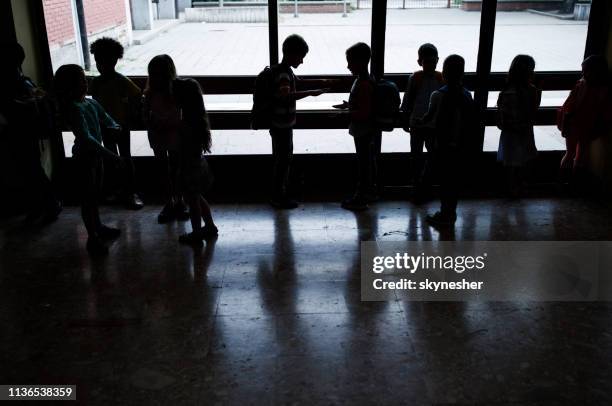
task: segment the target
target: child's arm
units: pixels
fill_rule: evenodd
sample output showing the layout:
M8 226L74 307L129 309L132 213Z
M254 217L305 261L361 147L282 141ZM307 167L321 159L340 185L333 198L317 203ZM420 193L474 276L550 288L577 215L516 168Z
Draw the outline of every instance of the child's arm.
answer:
M419 120L421 124L428 124L434 121L437 115L440 103L440 97L441 97L440 93L436 91L430 96L430 100L428 110L426 114Z
M105 147L94 137L91 134L87 127L85 118L82 112L75 108L71 110L69 119L70 123L70 127L75 136L84 146L86 150L92 150L98 152L111 159L120 160L121 158Z

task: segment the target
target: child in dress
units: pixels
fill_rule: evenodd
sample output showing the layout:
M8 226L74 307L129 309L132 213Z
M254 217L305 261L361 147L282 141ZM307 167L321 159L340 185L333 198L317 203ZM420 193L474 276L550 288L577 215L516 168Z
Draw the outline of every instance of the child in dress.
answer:
M532 82L534 77L535 61L530 55L517 55L510 66L506 87L500 93L498 99L498 126L501 130L497 158L503 165L505 169L509 194L516 197L520 192L522 182L526 179L525 171L535 158L537 154L533 127L541 99L541 91L534 86Z
M157 161L160 178L165 190L166 203L157 218L160 224L166 223L174 219L185 220L189 219L189 212L179 188L178 172L179 168L178 155L178 135L181 123L180 110L171 85L176 76L175 66L168 55L158 55L151 60L148 66L149 75L146 88L144 92L143 113L148 133L149 142Z

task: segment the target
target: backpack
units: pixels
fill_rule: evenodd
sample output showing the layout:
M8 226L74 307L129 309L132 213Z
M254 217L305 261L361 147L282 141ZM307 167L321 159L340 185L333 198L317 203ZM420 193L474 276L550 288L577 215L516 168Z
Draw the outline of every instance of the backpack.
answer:
M409 127L410 119L416 100L417 95L423 84L424 71L418 71L413 73L410 80L410 87L407 91L404 97L409 96L402 105L403 113L402 118L404 125L405 129ZM441 88L443 86L444 82L443 76L440 72L436 71L434 74L435 78L439 83Z
M253 104L251 112L251 128L255 130L262 129L269 129L271 125L271 121L273 102L273 68L267 65L258 75L255 82L255 87L253 95Z
M396 119L398 115L401 101L399 90L396 84L390 81L383 79L375 82L373 114L375 126L382 131L391 131L395 128Z

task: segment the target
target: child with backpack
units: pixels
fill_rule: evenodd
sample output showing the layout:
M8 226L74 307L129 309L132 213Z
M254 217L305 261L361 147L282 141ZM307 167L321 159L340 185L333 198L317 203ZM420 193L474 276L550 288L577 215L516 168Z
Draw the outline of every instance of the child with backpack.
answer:
M348 210L359 211L368 209L368 204L376 194L374 186L374 171L375 147L375 139L378 132L374 118L374 108L373 103L375 95L375 83L371 77L368 68L371 56L371 50L367 44L361 42L355 44L346 50L347 67L355 78L348 101L333 107L349 110L350 117L349 134L353 137L356 152L358 180L356 191L352 197L342 202L342 207Z
M409 77L407 88L402 101L401 109L405 131L410 133L410 143L412 159L412 171L413 181L416 188L416 199L423 199L429 180L429 169L423 151L424 145L430 155L432 150L431 145L434 130L431 123L424 124L420 121L427 112L431 94L443 86L444 81L441 73L436 70L439 59L437 49L433 44L427 43L420 46L418 50L418 63L422 70L415 72Z
M541 91L532 84L535 67L535 60L529 55L516 55L510 67L506 86L500 93L498 99L498 126L501 130L497 158L503 165L505 169L509 194L514 197L519 195L522 182L526 180L525 171L530 163L534 160L537 154L533 127L541 99Z
M116 167L111 180L115 184L119 179L123 179L123 187L121 191L126 205L130 209L137 210L143 208L143 203L135 190L135 173L131 155L130 140L130 129L140 107L142 93L141 89L128 78L119 73L115 69L118 60L122 58L124 50L122 45L113 38L103 37L91 43L90 50L94 57L100 75L92 80L90 92L92 96L122 128L121 132L103 132L103 140L105 147L124 158L123 173L119 173Z
M434 163L439 177L441 206L439 211L432 215L427 215L427 221L434 226L453 226L456 220L456 212L458 197L459 185L463 180L465 168L473 149L477 127L475 106L471 94L462 85L465 62L460 55L451 55L444 60L443 75L446 85L432 93L428 110L420 124L426 125L430 124L434 130L432 142L432 149L434 157Z
M88 233L87 250L93 255L102 255L109 252L103 240L118 238L121 230L104 225L101 221L99 211L99 196L103 175L103 157L121 164L123 159L113 152L102 145L102 127L111 130L120 131L120 128L97 101L85 97L87 93L87 81L83 70L79 65L70 64L61 66L56 72L54 79L54 88L62 117L75 136L73 154L78 170L78 189L81 193L81 210L82 218Z
M257 129L269 129L272 142L273 170L271 205L275 208L282 209L292 209L298 207L298 203L288 196L288 183L293 152L293 128L296 122L296 101L309 96L318 96L325 92L325 89L307 90L297 90L298 86L306 84L294 75L293 70L303 63L303 61L309 50L307 43L301 36L294 34L287 37L283 43L282 48L283 56L280 64L266 68L258 76L255 87L254 102L252 113L252 128ZM329 82L314 81L310 85Z
M563 181L569 179L571 185L582 188L587 180L587 172L589 148L592 141L602 136L607 135L612 124L612 94L610 93L608 64L604 56L598 55L592 55L585 59L582 64L583 77L579 80L571 92L568 98L558 112L557 125L566 142L566 152L561 161L561 177Z

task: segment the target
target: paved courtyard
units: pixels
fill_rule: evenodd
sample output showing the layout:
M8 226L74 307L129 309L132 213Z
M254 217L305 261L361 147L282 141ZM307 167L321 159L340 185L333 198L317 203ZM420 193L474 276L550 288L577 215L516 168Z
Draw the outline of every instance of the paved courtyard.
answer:
M148 61L157 54L166 53L174 58L181 75L256 75L268 62L268 24L213 23L182 23L148 42L128 49L120 67L125 74L145 75ZM386 71L393 73L409 72L417 68L416 51L423 42L432 42L439 48L441 59L454 52L466 57L466 70L475 72L480 18L480 12L467 12L457 9L390 9L387 16L386 49ZM567 21L525 12L498 12L493 63L493 71L507 71L511 60L517 53L528 53L535 57L540 71L561 70L578 70L583 57L587 26L585 22ZM310 45L310 52L298 72L302 74L347 73L344 52L347 47L358 41L370 42L371 10L356 10L343 19L342 14L301 14L297 19L291 14L280 14L279 37L281 41L291 33L300 33Z

